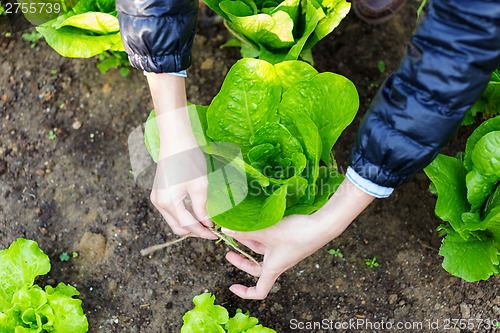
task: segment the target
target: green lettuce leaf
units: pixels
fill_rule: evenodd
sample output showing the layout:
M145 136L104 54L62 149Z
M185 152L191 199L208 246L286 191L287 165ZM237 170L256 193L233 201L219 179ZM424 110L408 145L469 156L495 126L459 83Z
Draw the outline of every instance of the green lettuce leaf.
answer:
M240 203L236 205L232 205L227 199L224 202L223 198L232 198L234 193L239 194L245 190L242 190L229 192L225 186L211 180L211 174L208 175L209 179L207 209L209 215L214 222L231 230L248 232L263 229L271 226L282 220L287 204L287 196L292 196L289 192L302 192L307 182L301 177L293 177L288 179L284 185L274 184L276 188L271 195L267 195L262 189L253 183L251 177L248 186L248 192ZM214 212L223 212L218 214Z
M276 331L272 329L264 327L261 325L257 325L243 332L246 333L276 333Z
M489 214L485 217L484 222L487 226L487 231L492 238L493 238L496 243L498 249L499 248L500 250L500 206L497 206L491 210Z
M492 118L482 123L471 135L468 139L466 145L464 160L464 165L467 171L471 171L473 167L472 153L478 141L485 135L493 131L500 131L500 116Z
M467 197L472 206L471 210L476 211L480 208L486 199L493 191L500 179L500 131L494 131L486 134L476 143L471 155L473 166L473 168L467 176L467 184L468 190Z
M42 34L49 45L57 52L61 55L66 57L83 58L88 58L104 52L120 42L121 38L119 33L95 36L85 34L79 29L71 27L62 27L57 29L50 27L40 26L36 28L38 32Z
M233 28L244 36L255 45L262 45L267 48L272 49L280 49L287 48L293 45L294 41L293 30L294 26L294 22L287 11L279 10L275 11L271 15L263 13L255 15L252 9L242 1L231 1L227 0L221 2L219 6L229 19ZM286 1L299 3L299 0L288 0Z
M40 275L46 275L51 269L49 257L41 251L36 242L29 240L19 238L7 249L0 252L0 312L8 311L11 307L11 302L14 295L18 290L28 288L32 286L36 277Z
M148 151L155 163L158 163L159 156L160 150L160 136L156 118L155 110L152 110L145 124L145 131L144 133L145 145Z
M230 320L226 323L224 328L226 329L227 333L237 333L244 332L249 329L256 326L259 322L257 318L251 317L247 314L244 314L240 312L237 312L235 316L229 319Z
M321 159L329 165L332 165L330 154L333 146L342 132L353 120L359 107L359 97L354 84L343 76L331 73L321 73L306 81L297 82L283 94L282 102L279 107L279 111L280 116L286 114L299 114L299 117L309 117L314 123L318 129L322 142L322 146Z
M104 35L111 34L115 33L119 31L119 25L118 20L116 17L109 14L97 12L90 12L88 13L80 14L69 17L65 21L60 24L59 28L67 26L70 26L84 30L90 31L94 33Z
M349 13L351 5L350 3L344 0L323 0L322 4L326 9L326 16L320 20L317 26L304 47L304 49L310 49L319 41L325 37L333 31L347 15Z
M15 332L16 327L23 327L24 323L21 318L21 316L19 313L15 312L13 308L12 308L5 311L0 311L0 332Z
M229 319L229 315L226 309L218 305L214 305L215 297L208 293L204 293L204 294L196 296L193 301L195 305L194 309L186 313L183 317L184 324L181 329L181 333L218 333L216 332L224 333L225 331L221 325L225 324Z
M294 60L298 59L303 50L306 43L309 38L316 28L320 19L320 16L311 1L305 1L305 7L302 7L302 13L301 17L303 22L305 22L305 27L303 32L300 37L287 53L284 60Z
M256 131L268 122L276 122L278 118L276 110L280 101L281 91L281 84L273 65L266 62L250 59L242 59L235 64L228 73L220 91L210 105L207 111L207 119L208 125L207 134L213 141L230 142L238 144L245 155L251 147L249 143L250 138L255 135Z
M316 183L319 172L319 164L322 148L322 144L318 129L312 120L307 115L301 114L298 112L292 112L291 108L280 109L279 108L279 114L282 122L292 134L292 135L298 139L304 149L304 153L307 158L306 175L309 185L306 194L301 199L301 203L312 204L316 193Z
M83 312L81 305L82 301L81 300L72 298L72 296L80 294L72 286L68 286L63 283L61 283L55 288L48 286L45 289L49 306L52 311L48 311L45 313L49 322L43 326L44 329L55 332L61 332L84 333L88 331L88 322L86 316Z
M486 216L495 208L499 206L500 206L500 181L497 185L495 190L490 196L483 206L481 216L485 217Z
M452 227L456 230L461 230L462 224L462 214L470 211L470 205L467 199L467 190L465 182L466 171L461 162L455 158L439 154L430 165L425 168L424 171L436 188L438 193L438 197L435 210L436 215L444 221L449 222Z
M305 62L299 61L285 61L279 63L275 65L276 72L282 84L283 92L286 92L292 85L298 81L303 81L308 80L312 78L318 74L318 71L313 67Z
M486 280L493 275L499 274L499 264L500 252L494 245L494 241L486 236L480 239L471 236L469 239L465 240L456 232L449 230L448 235L444 238L439 254L444 257L443 268L448 272L465 280L470 282L482 280Z
M294 214L309 215L316 211L325 205L328 200L331 196L337 189L345 178L343 175L335 171L330 170L322 165L319 169L317 182L315 188L317 192L314 198L314 202L311 204L299 204L291 206L286 210L285 215L286 216Z

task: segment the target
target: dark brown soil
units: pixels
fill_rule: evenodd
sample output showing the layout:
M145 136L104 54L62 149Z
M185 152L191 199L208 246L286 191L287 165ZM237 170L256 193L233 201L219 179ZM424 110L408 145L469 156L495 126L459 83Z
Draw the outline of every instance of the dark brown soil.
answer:
M376 201L338 238L282 276L267 299L263 301L248 301L237 298L227 288L234 282L252 284L256 281L225 262L226 246L192 238L145 258L140 256L140 249L176 238L149 201L149 193L135 184L130 171L127 143L128 134L145 120L152 107L145 77L138 70L123 79L115 69L103 76L96 68L97 60L62 58L42 41L34 48L18 34L0 40L0 242L0 250L19 237L36 240L52 260L52 272L38 280L39 284L71 283L79 289L92 332L180 332L183 314L191 308L193 297L206 291L216 294L217 303L226 306L232 315L237 308L247 311L278 332L293 332L289 321L320 321L324 319L342 322L364 318L373 322L423 322L423 329L407 329L403 331L431 331L427 323L439 320L441 332L447 319L471 319L476 328L462 332L487 332L485 328L478 329L480 321L500 319L499 276L484 282L468 283L452 276L441 268L442 259L437 252L441 242L435 230L440 223L433 213L436 198L428 192L428 180L422 172L387 199ZM389 22L375 26L360 22L352 12L335 32L317 45L313 52L318 70L340 73L353 81L359 90L361 103L359 115L334 147L340 166L345 168L357 128L378 86L397 65L414 27L418 3L412 1ZM192 103L207 104L218 91L228 70L240 57L236 49L218 49L230 37L222 25L200 28L193 47L193 64L188 77L188 98ZM452 155L464 149L465 141L474 127L463 128L443 152ZM59 261L60 253L78 251L79 257L66 262ZM380 267L368 268L363 259L377 257ZM335 258L326 251L332 248L341 250L345 258ZM382 74L378 68L378 61L384 61L386 71ZM311 329L303 332L327 332L327 329ZM49 139L49 130L55 131L56 139ZM361 327L360 331L383 331ZM79 129L72 128L75 122L82 123ZM356 331L350 328L340 331Z

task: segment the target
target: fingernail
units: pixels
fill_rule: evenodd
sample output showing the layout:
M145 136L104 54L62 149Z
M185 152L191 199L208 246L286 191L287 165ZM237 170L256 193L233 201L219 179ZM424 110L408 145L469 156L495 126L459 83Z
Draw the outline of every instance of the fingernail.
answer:
M222 226L221 230L223 233L229 236L235 236L236 234L236 232L225 228L223 227Z

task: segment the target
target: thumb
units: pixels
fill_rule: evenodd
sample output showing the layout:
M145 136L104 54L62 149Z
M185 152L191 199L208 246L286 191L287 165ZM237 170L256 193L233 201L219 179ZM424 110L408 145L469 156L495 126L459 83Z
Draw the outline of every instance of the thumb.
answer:
M243 232L231 230L224 227L223 228L222 226L221 231L228 236L238 239L256 240L260 239L262 234L262 230L253 231L249 232Z

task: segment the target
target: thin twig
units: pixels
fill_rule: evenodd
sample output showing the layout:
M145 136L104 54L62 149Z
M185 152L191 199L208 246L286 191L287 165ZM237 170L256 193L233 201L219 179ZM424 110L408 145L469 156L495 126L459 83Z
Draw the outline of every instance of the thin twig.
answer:
M191 233L178 239L162 244L151 246L140 251L141 256L146 256L160 250L180 242L190 237L191 237ZM261 265L256 259L249 254L242 250L238 248L227 239L219 232L212 227L207 227L210 231L216 235L219 239L224 241L228 245L251 261L261 267Z
M439 250L426 244L421 241L419 241L422 247L432 250L436 252L439 252Z
M253 257L249 254L242 250L238 248L227 239L220 233L217 231L212 227L208 227L209 231L210 229L211 231L228 245L241 254L246 257L251 261L261 267L261 264Z
M142 256L146 256L157 251L162 249L180 242L191 236L191 234L188 234L178 239L162 244L154 245L140 251L140 252Z

